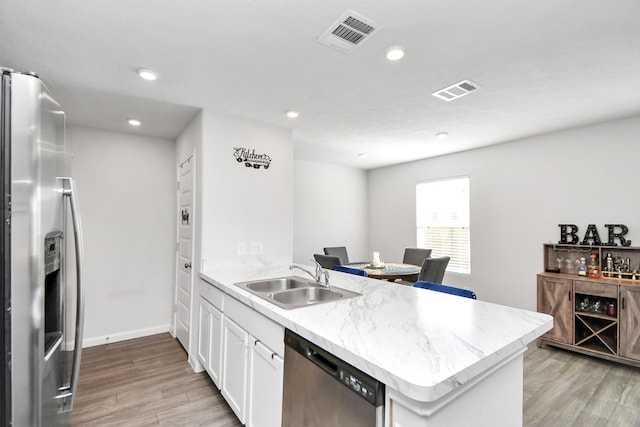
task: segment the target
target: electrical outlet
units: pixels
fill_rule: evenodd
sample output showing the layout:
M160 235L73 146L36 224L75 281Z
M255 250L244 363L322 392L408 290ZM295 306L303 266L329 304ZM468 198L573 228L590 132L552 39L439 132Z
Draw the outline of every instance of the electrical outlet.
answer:
M263 253L263 249L262 242L251 242L250 245L250 253L253 255L259 255Z
M246 242L237 242L237 255L246 255L247 251L246 244Z

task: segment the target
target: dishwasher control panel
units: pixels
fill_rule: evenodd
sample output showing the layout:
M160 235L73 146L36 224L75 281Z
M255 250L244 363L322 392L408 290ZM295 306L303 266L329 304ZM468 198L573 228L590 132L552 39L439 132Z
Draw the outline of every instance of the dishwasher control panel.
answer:
M375 404L376 398L376 387L372 385L367 384L360 379L349 372L341 368L338 368L338 377L341 382L348 387L353 391L360 395L368 401Z

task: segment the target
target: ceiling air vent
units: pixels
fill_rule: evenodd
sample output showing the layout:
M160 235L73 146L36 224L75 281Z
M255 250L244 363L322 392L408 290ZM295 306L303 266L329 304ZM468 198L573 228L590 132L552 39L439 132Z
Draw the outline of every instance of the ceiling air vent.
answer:
M379 30L379 26L371 20L353 11L348 10L318 38L318 41L343 52L350 53L369 39Z
M480 86L473 82L469 80L464 80L462 81L450 86L432 93L432 95L436 97L444 100L448 102L457 99L470 93L480 88Z

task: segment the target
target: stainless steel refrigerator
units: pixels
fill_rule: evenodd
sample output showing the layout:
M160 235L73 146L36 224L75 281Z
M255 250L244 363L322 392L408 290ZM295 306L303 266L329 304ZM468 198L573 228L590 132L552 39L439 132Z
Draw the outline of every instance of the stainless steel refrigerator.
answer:
M0 426L54 426L71 424L71 412L78 380L82 343L83 319L82 262L82 236L74 181L70 177L70 153L66 141L66 121L65 114L40 79L32 74L18 73L1 67L0 149L1 169L0 175L2 224L0 234L2 279L2 324L0 330L2 347Z

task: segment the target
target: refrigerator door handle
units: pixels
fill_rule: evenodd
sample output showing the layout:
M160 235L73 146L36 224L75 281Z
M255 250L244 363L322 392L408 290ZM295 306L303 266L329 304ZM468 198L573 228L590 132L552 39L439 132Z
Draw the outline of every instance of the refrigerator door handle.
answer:
M63 195L69 198L72 219L75 251L76 271L76 323L75 332L74 351L69 389L60 390L61 394L57 397L64 399L66 410L71 410L76 393L80 367L82 348L84 320L84 292L82 276L83 266L83 237L78 204L76 193L75 181L69 177L63 177Z

